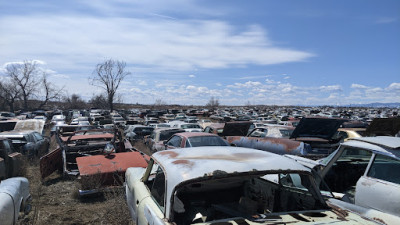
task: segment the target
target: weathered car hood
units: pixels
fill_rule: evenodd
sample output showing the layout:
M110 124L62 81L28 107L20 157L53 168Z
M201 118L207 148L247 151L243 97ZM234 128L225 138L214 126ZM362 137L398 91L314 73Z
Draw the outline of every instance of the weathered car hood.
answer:
M400 130L400 118L398 117L395 117L391 118L375 118L367 128L366 131L367 136L384 136L388 135L393 136L399 132Z
M253 124L250 122L227 122L224 127L223 129L222 136L246 136L250 127Z
M376 224L376 223L368 219L362 217L348 210L346 210L336 207L331 210L321 210L303 211L289 212L277 213L273 213L258 215L254 215L255 218L251 220L239 217L227 219L212 221L208 221L204 223L192 223L197 225L204 224L212 225L223 224L258 224L256 225L265 224L337 224Z
M14 130L24 131L27 130L33 130L41 134L42 134L45 123L46 122L42 120L30 119L28 120L23 120L17 121L16 126L15 124Z
M343 119L321 118L317 118L313 117L311 118L302 118L290 137L291 139L305 137L309 137L320 138L328 140L330 140L336 132L340 125L347 121Z

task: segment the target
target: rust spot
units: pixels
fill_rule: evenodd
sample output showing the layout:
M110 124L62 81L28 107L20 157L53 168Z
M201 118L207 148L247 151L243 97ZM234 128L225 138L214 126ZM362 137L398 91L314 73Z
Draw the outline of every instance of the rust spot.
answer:
M373 220L378 221L378 222L386 225L388 223L386 223L380 218L378 218L374 217Z
M191 168L194 165L193 162L192 162L188 160L184 160L180 159L181 160L176 160L171 163L178 165L183 165Z
M166 155L170 157L171 158L175 158L179 155L175 152L169 151L162 151L158 154L162 155Z
M344 218L348 216L348 211L341 208L332 204L329 204L328 202L328 206L331 207L333 212L338 216L337 219L343 221L348 221L346 220L348 219Z

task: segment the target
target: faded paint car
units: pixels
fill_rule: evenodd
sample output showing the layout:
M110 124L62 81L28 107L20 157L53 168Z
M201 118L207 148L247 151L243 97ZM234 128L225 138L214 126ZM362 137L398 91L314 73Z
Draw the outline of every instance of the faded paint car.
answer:
M9 131L1 132L0 137L7 138L11 140L15 150L16 150L24 154L28 154L30 156L36 155L40 155L47 152L49 147L49 140L45 137L42 136L44 126L44 122L40 120L25 120L23 121L17 121L13 130Z
M173 135L177 133L181 133L186 131L185 130L176 128L159 128L161 129L156 129L148 136L146 136L144 141L148 148L153 152L159 151L161 150L165 150L165 148L164 141L169 139Z
M31 208L30 204L31 196L29 192L29 183L27 178L21 177L13 177L0 182L0 224L5 225L12 225L16 224L19 217L20 212L23 212L25 214L29 213Z
M217 135L213 134L206 133L200 132L181 132L183 133L178 133L174 134L173 136L166 141L164 141L165 145L165 149L184 148L196 147L203 146L228 146L229 144L223 139Z
M346 210L342 210L332 204L328 207L314 182L311 170L288 158L271 153L251 149L228 147L200 147L192 148L188 151L183 149L168 150L154 153L147 168L129 168L126 173L126 183L125 187L127 203L132 219L137 225L152 224L284 224L302 224L307 222L317 224L345 223L350 224L374 224L369 219L363 218Z
M350 140L341 144L340 148L327 157L318 161L314 161L299 157L293 156L288 156L305 165L318 171L319 175L323 178L329 187L334 192L341 193L341 199L343 201L367 208L391 214L400 217L400 138L394 137L381 136L377 137L363 137Z

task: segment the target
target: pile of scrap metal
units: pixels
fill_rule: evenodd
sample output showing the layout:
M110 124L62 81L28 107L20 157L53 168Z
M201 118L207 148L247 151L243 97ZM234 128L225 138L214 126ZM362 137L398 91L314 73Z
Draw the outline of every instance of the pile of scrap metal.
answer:
M69 132L68 126L60 128L52 138L57 142L58 147L53 151L41 158L40 163L40 167L42 178L45 178L57 170L62 171L65 176L79 177L83 190L80 190L80 194L90 194L104 189L109 186L117 186L122 185L124 178L124 173L128 167L137 166L147 167L147 162L144 155L134 149L128 140L124 140L119 129L109 130L104 129L82 130L73 132ZM59 131L68 131L65 133Z

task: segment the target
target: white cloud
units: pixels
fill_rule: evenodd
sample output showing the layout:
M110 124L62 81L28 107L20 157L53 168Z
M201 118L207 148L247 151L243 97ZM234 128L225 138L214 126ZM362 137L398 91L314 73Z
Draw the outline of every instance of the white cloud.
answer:
M341 91L343 90L341 86L339 85L329 85L327 86L321 86L320 85L319 90L327 92Z
M390 90L394 90L399 91L400 89L400 83L393 83L389 85L387 89Z
M364 85L358 84L354 84L354 82L351 86L351 88L356 89L367 89L368 87Z
M226 22L214 20L175 20L177 21L137 18L74 16L60 14L62 15L49 15L45 17L32 15L1 17L0 23L2 50L0 54L0 58L4 59L25 58L35 58L40 57L51 65L56 65L58 72L61 68L75 69L78 63L93 68L99 60L111 57L124 60L130 64L155 67L156 66L170 70L184 70L198 68L223 68L241 66L249 64L264 65L303 61L315 55L313 53L274 46L267 36L265 29L257 25L250 25L246 28L240 30ZM58 57L53 57L56 52Z
M190 75L188 75L188 77L193 78L197 77L196 76L192 74Z

